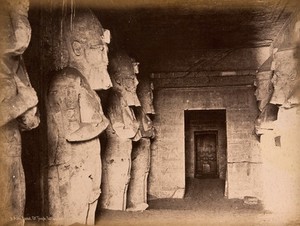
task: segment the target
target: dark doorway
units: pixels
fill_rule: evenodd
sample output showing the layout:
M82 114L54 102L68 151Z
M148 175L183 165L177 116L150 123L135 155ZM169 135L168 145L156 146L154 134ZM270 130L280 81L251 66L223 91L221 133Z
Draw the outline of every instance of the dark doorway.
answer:
M226 109L213 109L211 110L187 110L184 112L185 122L185 173L187 178L196 178L200 179L205 178L215 178L224 179L226 178L227 156L227 147L226 124Z
M217 131L213 132L195 132L194 134L195 146L195 178L217 178L218 176L217 154Z
M197 206L204 202L216 203L224 198L226 173L227 169L227 152L226 119L226 109L212 109L210 110L185 110L184 114L185 122L185 167L186 183L185 198L192 198Z

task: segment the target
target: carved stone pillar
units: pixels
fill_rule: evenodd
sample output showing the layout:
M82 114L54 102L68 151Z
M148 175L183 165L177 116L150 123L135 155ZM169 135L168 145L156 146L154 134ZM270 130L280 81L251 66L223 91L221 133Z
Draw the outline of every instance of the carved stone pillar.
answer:
M102 182L102 186L101 207L105 209L118 210L126 210L127 190L130 178L131 164L132 140L136 141L140 139L139 123L136 119L132 106L139 106L140 103L136 94L136 89L138 82L136 78L135 72L132 59L124 53L117 53L111 60L110 66L111 68L111 77L113 84L112 92L109 98L109 102L107 111L107 115L110 121L110 125L106 131L107 137L107 142L106 149L103 153L102 158L103 169Z
M139 122L142 138L138 141L133 143L132 160L131 179L129 184L127 206L127 210L132 211L141 211L145 210L148 206L147 201L147 181L150 168L150 154L151 138L154 138L155 132L152 122L149 115L155 114L153 104L153 85L147 77L140 77L140 82L138 86L137 93L142 106L136 109L136 116Z
M100 143L98 135L107 128L108 122L103 112L100 99L94 90L107 89L112 85L107 72L108 59L107 57L108 31L104 29L94 14L89 10L76 9L76 14L68 14L62 19L63 45L66 49L61 51L67 54L65 60L60 62L63 68L51 74L51 78L46 99L48 134L48 186L49 214L56 224L70 225L74 223L87 224L94 224L96 207L100 195L101 173Z
M2 10L0 19L1 23L1 41L0 78L0 161L1 175L0 180L1 184L0 188L0 224L23 225L25 220L23 219L25 204L25 180L23 167L21 157L21 138L20 131L33 129L39 125L39 118L36 114L37 110L36 106L38 102L37 96L35 91L32 87L23 61L22 55L27 48L31 37L31 29L28 19L29 1L17 1L4 1L2 5Z

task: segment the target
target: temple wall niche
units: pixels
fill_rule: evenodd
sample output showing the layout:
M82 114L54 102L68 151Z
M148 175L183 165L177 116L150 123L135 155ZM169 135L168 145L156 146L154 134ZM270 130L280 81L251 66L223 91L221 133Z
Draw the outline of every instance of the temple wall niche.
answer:
M259 174L261 165L260 152L257 139L254 133L254 122L258 112L254 95L254 90L252 86L238 86L234 87L213 87L191 88L161 89L156 91L154 102L157 110L154 125L157 130L157 138L152 146L150 178L149 183L149 193L151 198L180 198L184 196L185 180L185 165L184 124L184 110L226 109L227 121L227 165L228 177L227 182L228 186L227 193L228 198L242 198L245 196L251 196L260 197L261 185Z

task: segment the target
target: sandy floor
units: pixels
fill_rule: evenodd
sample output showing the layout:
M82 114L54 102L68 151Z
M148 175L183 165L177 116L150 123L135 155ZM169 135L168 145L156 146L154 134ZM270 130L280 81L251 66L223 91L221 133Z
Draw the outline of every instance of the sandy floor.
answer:
M291 226L300 225L300 216L292 217L285 214L275 214L264 211L261 204L253 205L245 205L242 200L236 199L227 200L224 196L224 181L217 179L208 179L202 180L194 179L187 182L185 199L160 199L149 201L149 208L142 212L111 211L107 210L98 210L96 216L96 225L110 226L111 225L131 225L138 226L142 225L151 226L155 226L192 225L198 226L199 225L247 225L276 225L280 226L285 225ZM37 225L33 222L27 222L26 225Z
M186 194L184 199L162 199L149 201L149 209L143 212L127 212L102 210L97 218L97 225L171 225L245 225L300 225L300 218L297 219L289 217L284 214L274 214L265 212L261 204L255 205L247 205L243 203L243 200L235 199L227 200L229 199L224 198L224 181L216 179L211 179L199 180L196 179L187 181L187 187Z

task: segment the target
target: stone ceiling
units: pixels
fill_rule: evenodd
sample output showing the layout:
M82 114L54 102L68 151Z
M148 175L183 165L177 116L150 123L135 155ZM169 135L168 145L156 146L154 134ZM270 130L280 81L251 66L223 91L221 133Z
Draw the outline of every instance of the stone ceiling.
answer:
M144 63L151 61L157 56L166 56L179 55L189 53L196 51L203 53L208 50L213 51L220 49L235 49L262 46L268 46L277 36L280 32L291 19L294 12L300 8L297 0L183 0L112 0L108 1L76 0L59 0L66 2L71 2L76 5L88 5L96 14L105 28L110 29L112 36L112 41L110 45L110 50L125 48L128 52L131 55ZM39 0L32 0L33 3ZM48 0L52 2L56 0Z
M116 32L123 40L118 39L118 43L126 42L126 45L137 45L147 49L184 48L195 49L193 48L201 49L206 48L210 49L229 48L263 45L268 44L273 40L290 18L292 12L296 9L295 2L287 0L256 0L243 4L233 0L221 1L196 0L186 1L167 1L163 4L155 4L156 1L145 0L142 4L137 1L132 1L121 4L121 1L110 1L111 9L106 5L107 9L98 10L98 15L104 25L106 25ZM99 3L93 8L97 8L102 5ZM119 5L118 9L115 5Z
M177 55L183 52L200 51L216 49L232 49L248 47L267 46L276 38L278 34L290 20L292 15L298 7L297 1L289 0L261 0L245 1L225 0L219 1L213 0L167 1L161 2L146 0L142 1L120 1L112 0L105 5L99 3L91 6L99 18L104 27L109 28L112 34L112 48L118 48L122 47L132 52L133 56L151 61L153 57L160 55Z

